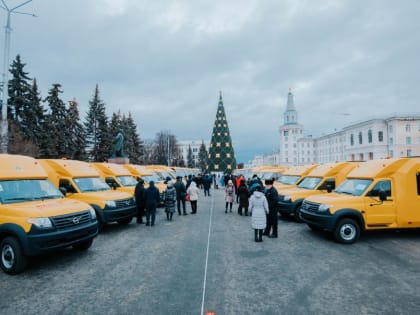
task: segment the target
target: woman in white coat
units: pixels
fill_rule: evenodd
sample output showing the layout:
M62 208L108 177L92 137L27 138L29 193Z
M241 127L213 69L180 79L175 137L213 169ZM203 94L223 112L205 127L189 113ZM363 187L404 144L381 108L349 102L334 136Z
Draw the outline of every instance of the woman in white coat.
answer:
M255 242L262 242L262 237L263 231L266 227L267 219L267 215L269 211L267 199L262 191L262 186L258 185L255 190L250 199L249 204L249 208L252 213L252 228L254 229L255 237Z
M190 185L187 190L187 194L189 195L192 212L190 213L195 214L197 213L197 202L199 194L199 189L198 189L195 181L192 181Z

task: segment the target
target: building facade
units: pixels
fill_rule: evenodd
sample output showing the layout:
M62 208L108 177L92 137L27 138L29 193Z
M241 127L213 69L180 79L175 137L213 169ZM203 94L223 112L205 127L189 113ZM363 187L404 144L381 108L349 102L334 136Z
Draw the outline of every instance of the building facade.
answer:
M420 156L420 115L396 115L384 118L376 118L352 124L338 131L318 137L304 136L304 127L298 123L298 113L295 106L293 94L289 90L286 109L283 115L283 124L279 129L280 150L278 156L278 165L300 165L314 163L324 163L340 161L364 161L376 159L416 156ZM262 155L251 161L247 165L272 165Z
M298 164L299 159L298 152L298 142L303 136L304 127L298 123L298 114L294 104L294 99L293 95L289 89L287 102L286 109L283 116L283 125L279 127L280 137L279 165L294 165Z
M194 166L194 167L198 167L199 159L199 151L203 141L207 151L208 151L210 143L210 141L198 140L187 140L183 141L178 141L178 146L184 160L186 166L188 163L188 153L189 147L191 147Z

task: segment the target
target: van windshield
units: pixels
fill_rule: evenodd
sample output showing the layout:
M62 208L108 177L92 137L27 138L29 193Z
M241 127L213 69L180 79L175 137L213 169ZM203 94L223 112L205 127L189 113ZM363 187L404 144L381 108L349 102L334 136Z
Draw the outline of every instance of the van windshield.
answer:
M302 181L298 186L300 188L312 190L314 190L321 181L323 179L319 177L305 177Z
M149 183L150 181L154 181L156 183L161 181L161 179L157 174L153 173L152 175L142 176L141 177L145 182Z
M75 178L74 181L77 186L81 192L85 192L102 191L110 190L110 188L101 178L97 177L92 177L90 178Z
M342 194L346 194L355 196L359 196L363 194L373 181L369 179L347 179L337 187L334 192Z
M63 196L53 185L49 180L45 179L25 179L23 180L12 180L0 181L0 202L4 204L15 203L38 200L51 199L62 198Z
M280 179L279 181L283 184L288 185L294 185L299 180L300 176L288 175L283 175Z
M131 176L117 176L118 179L123 186L127 187L132 186L136 186L137 183L135 179Z

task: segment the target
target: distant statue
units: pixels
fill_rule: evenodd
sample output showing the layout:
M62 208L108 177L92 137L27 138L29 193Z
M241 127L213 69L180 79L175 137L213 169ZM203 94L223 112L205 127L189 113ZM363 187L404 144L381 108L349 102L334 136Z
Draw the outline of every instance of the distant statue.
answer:
M124 137L121 131L121 129L113 141L113 148L112 157L125 157L123 150Z

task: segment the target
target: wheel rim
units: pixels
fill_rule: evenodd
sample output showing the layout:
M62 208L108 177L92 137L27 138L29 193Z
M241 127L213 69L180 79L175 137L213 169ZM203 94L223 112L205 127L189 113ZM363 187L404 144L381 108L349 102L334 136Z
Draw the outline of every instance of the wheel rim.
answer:
M353 240L356 234L356 229L354 225L350 224L345 224L341 226L340 231L340 237L345 240L348 241Z
M15 255L13 249L10 245L6 244L3 248L2 251L2 255L1 257L3 266L8 269L10 269L13 267L15 259Z

